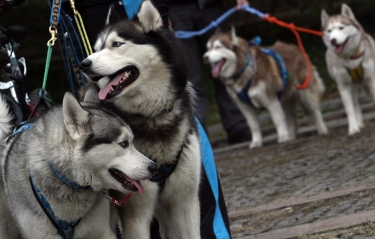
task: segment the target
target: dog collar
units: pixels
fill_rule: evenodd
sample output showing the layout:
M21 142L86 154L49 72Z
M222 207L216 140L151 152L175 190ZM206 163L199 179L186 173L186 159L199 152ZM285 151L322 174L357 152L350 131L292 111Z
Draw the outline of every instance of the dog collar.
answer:
M176 155L175 159L172 163L168 164L162 164L149 180L153 182L154 182L158 183L161 188L163 188L165 182L168 177L172 174L176 167L178 163L184 147L185 145L185 143L183 143Z
M69 222L62 220L57 217L53 211L51 206L47 200L43 195L40 190L36 185L34 179L34 177L31 173L30 176L29 175L32 190L37 200L41 207L52 223L58 230L58 234L64 239L68 239L72 238L74 230L74 227L79 223L80 219L76 221Z
M88 186L84 186L80 185L77 183L73 181L71 181L58 170L55 167L52 163L53 162L49 162L49 165L52 170L59 179L63 182L69 186L74 189L84 189L90 187Z
M118 201L113 197L109 196L107 192L105 191L107 190L103 190L101 193L101 196L109 200L110 202L111 200L111 203L115 205L120 206L130 198L132 194L129 194L125 196L122 200Z
M159 116L170 112L173 110L173 106L169 108L165 108L160 111L158 115L155 116Z
M360 46L359 46L355 54L349 57L344 57L339 55L340 57L344 59L355 60L360 58L365 54L365 50L364 49L361 53L360 50Z
M351 56L349 59L353 60L357 59L361 57L365 54L365 51L362 51L362 52L356 55Z

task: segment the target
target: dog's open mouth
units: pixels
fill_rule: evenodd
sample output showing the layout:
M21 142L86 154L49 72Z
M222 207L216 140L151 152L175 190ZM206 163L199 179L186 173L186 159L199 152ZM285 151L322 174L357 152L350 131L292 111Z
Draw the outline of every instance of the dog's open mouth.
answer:
M214 78L218 78L222 67L224 65L225 61L224 59L221 60L213 64L211 71L212 77Z
M347 43L349 38L348 38L341 44L336 44L334 45L335 49L335 53L339 54L344 50L346 43Z
M131 179L122 172L121 171L114 168L110 168L109 171L110 175L116 180L122 184L122 187L128 190L136 192L137 191L141 192L142 194L144 191L144 190L140 182L135 180Z
M100 90L99 95L100 100L104 100L112 98L121 92L123 89L131 84L136 81L139 75L139 70L134 66L127 66L109 77L112 79Z

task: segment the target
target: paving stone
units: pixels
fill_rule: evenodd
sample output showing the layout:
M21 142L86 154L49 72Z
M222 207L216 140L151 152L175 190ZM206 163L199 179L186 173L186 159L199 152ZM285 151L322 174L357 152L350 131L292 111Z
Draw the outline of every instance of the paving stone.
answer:
M239 148L215 154L217 168L223 189L228 211L248 210L264 204L296 199L344 189L375 185L375 148L374 144L375 136L375 121L368 118L361 133L351 136L347 136L347 126L330 129L330 134L326 136L313 135L299 138L294 141L282 144L271 144L259 149L253 149ZM293 208L291 213L282 209L274 211L248 215L244 217L231 219L231 229L234 233L232 238L240 238L282 228L308 223L363 211L375 209L375 190L372 195L360 193L350 200L343 198L333 204L329 200L313 208L307 204L305 209L301 208L297 211Z

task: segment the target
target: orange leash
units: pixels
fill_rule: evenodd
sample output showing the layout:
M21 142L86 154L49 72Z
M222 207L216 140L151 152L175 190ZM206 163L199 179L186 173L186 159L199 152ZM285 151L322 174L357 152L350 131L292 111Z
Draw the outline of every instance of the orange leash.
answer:
M299 47L302 52L308 67L308 73L303 84L299 84L295 87L300 90L303 89L307 88L308 85L310 81L312 74L312 66L308 56L303 45L299 34L298 31L313 34L320 36L322 36L322 32L299 27L297 27L292 23L286 23L277 19L273 16L267 15L267 17L263 17L262 19L266 20L271 23L274 23L282 27L284 27L289 29L293 32L296 37L298 44Z

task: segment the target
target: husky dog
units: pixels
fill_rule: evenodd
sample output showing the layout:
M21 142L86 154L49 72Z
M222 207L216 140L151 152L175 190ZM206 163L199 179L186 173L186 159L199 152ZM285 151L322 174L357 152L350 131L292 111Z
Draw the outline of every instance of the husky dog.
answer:
M139 180L144 180L150 177L156 169L156 164L135 149L133 145L133 133L127 124L119 117L112 113L93 104L84 102L81 106L72 94L66 93L64 97L62 107L53 108L30 125L26 125L23 131L10 137L2 151L0 174L0 212L1 216L0 231L0 238L99 238L116 238L115 229L117 221L115 214L110 213L110 202L99 194L103 190L112 189L127 194L137 192L143 192L143 188Z
M6 100L4 100L0 93L0 139L2 139L8 134L12 127L12 124L10 123L12 119L12 117L9 113L9 108L6 102Z
M324 86L317 72L314 70L307 88L302 90L298 90L293 86L292 79L299 84L303 83L308 72L305 60L301 52L297 46L280 42L276 42L270 49L277 53L283 59L290 76L288 81L287 73L284 81L278 68L281 63L276 61L272 56L263 52L261 48L255 45L250 46L245 40L237 36L234 27L229 32L223 32L220 28L213 34L207 43L207 51L203 57L205 62L211 65L212 78L219 78L225 85L231 97L243 113L252 132L252 141L249 146L251 148L262 146L262 139L261 130L256 113L256 108L264 108L268 110L275 125L278 136L278 142L284 142L296 138L297 129L294 108L295 101L299 100L304 108L311 116L316 125L319 134L326 134L328 131L324 123L320 109L320 100L321 96L324 91Z
M359 133L364 126L361 109L358 100L358 95L360 88L364 88L371 97L375 100L375 46L374 39L366 33L355 17L352 11L348 5L342 3L341 10L341 14L329 16L323 8L321 14L321 21L323 34L322 39L327 48L326 55L326 62L329 74L336 82L348 119L348 131L349 135Z
M158 171L150 180L141 181L146 193L133 195L120 209L122 221L124 238L129 239L150 238L150 223L154 215L158 219L162 238L200 238L200 206L198 196L201 168L201 161L200 148L197 127L193 113L192 98L193 90L191 85L187 83L187 69L183 57L177 47L178 42L171 31L163 29L161 18L157 10L150 1L144 1L141 5L137 16L132 20L120 21L111 7L108 15L107 27L100 33L95 45L95 53L91 55L81 62L81 69L90 80L98 85L100 89L98 93L99 97L111 109L121 114L134 132L134 145L141 152L157 163Z

